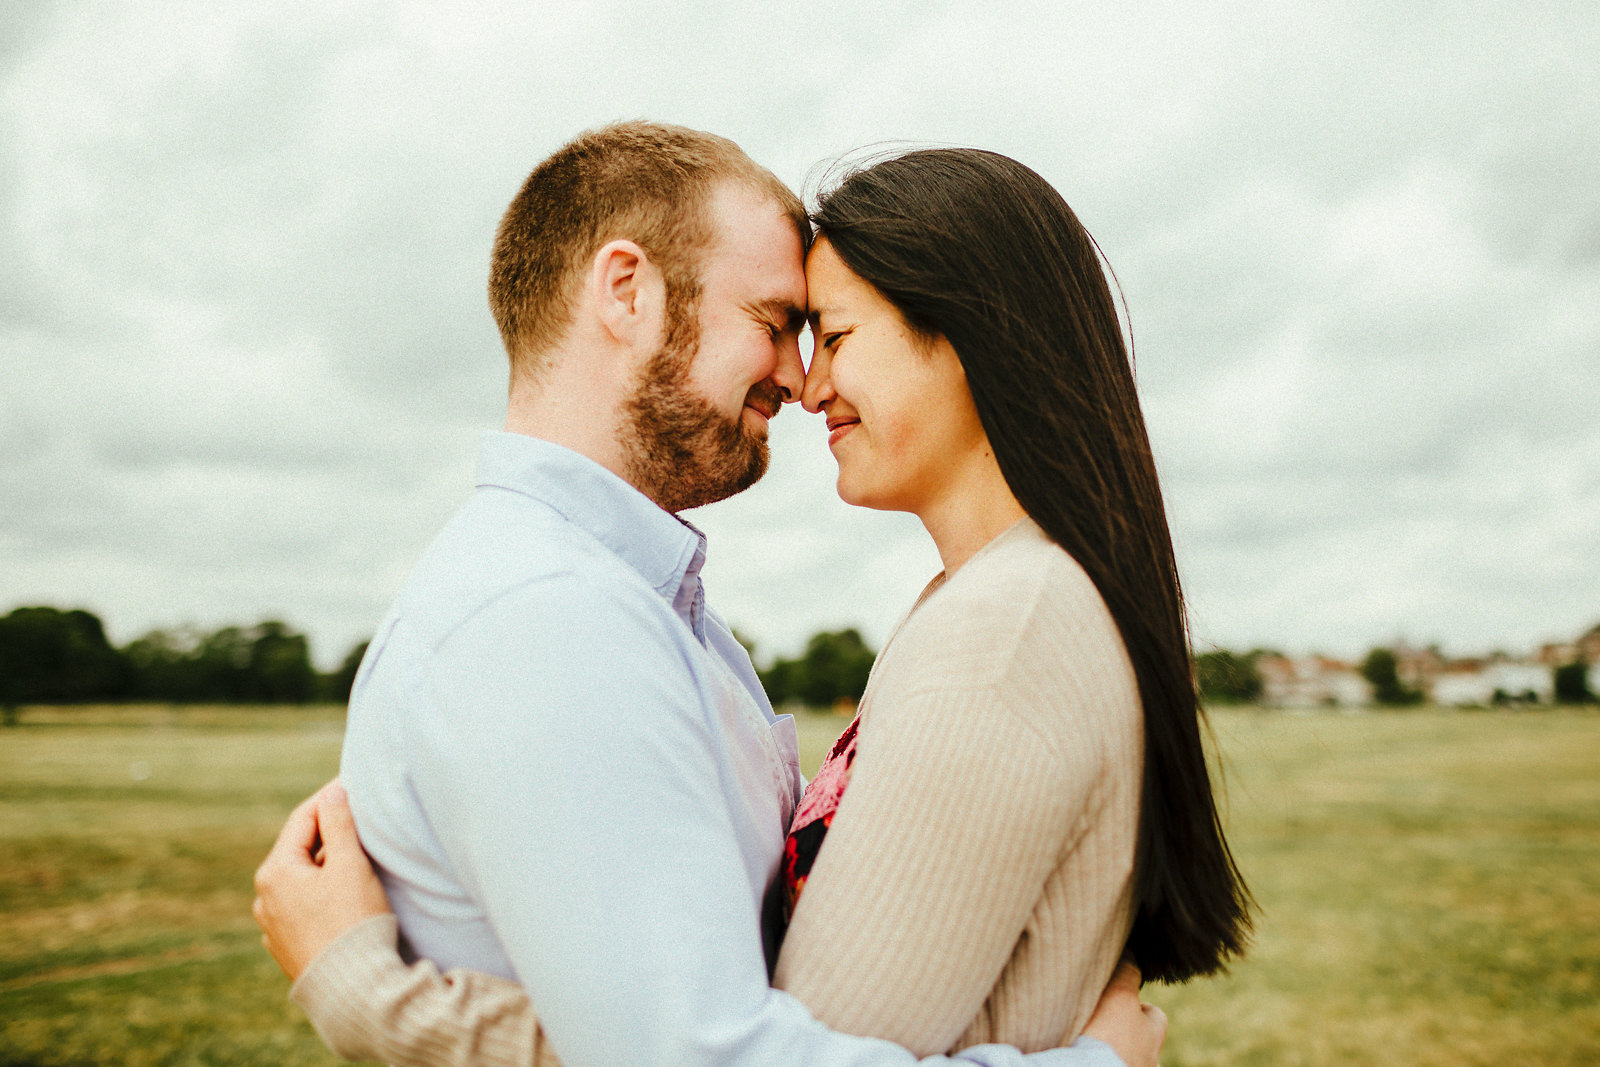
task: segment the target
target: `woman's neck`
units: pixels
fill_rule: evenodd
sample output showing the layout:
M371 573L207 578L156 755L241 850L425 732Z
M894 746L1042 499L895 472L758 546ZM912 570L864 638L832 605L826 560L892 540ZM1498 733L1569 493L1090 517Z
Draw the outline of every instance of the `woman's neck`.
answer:
M918 517L934 541L948 579L978 551L1027 515L1011 491L990 454L964 477L953 478L946 492L918 512Z

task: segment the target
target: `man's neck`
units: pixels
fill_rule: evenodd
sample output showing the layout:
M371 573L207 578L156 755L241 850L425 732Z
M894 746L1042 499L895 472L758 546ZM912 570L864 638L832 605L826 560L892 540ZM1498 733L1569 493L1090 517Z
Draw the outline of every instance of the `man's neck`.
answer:
M583 455L630 482L625 453L621 444L627 391L618 382L602 373L606 367L580 357L553 361L542 368L537 383L522 375L513 374L505 425L507 431L543 439Z

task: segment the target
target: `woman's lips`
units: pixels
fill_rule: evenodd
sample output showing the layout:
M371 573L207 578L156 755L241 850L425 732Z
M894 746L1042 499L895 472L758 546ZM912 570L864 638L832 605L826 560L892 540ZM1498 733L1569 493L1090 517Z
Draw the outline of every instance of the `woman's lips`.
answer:
M839 417L827 419L827 427L830 432L828 443L830 448L843 438L849 431L859 424L859 419Z

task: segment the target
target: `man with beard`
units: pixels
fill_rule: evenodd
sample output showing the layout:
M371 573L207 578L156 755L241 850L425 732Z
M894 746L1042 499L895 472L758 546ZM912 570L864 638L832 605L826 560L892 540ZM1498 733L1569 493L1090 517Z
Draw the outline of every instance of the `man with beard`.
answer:
M802 787L793 719L773 715L745 651L706 603L699 577L706 539L673 513L738 493L765 472L767 422L804 384L798 338L805 321L804 249L809 226L797 197L729 141L679 128L629 122L583 135L537 167L502 219L493 254L488 295L512 364L506 432L486 436L474 496L427 550L372 643L353 691L341 772L364 844L380 872L409 955L520 980L552 1045L568 1064L743 1062L911 1063L903 1048L826 1031L791 996L770 989L758 935L761 902ZM1059 1063L1108 1062L1102 1047L1044 1054ZM1004 1048L989 1063L1021 1055Z

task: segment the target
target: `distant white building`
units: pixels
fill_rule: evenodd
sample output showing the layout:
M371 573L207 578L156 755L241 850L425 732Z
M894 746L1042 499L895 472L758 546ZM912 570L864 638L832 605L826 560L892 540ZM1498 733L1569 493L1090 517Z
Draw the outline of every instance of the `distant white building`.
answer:
M1351 664L1321 656L1294 657L1263 655L1255 661L1263 682L1261 701L1265 705L1287 708L1338 707L1364 707L1373 703L1372 687Z
M1551 669L1541 664L1529 662L1507 661L1491 664L1486 670L1492 684L1492 694L1502 694L1510 700L1534 700L1546 704L1553 700L1553 675Z
M1434 703L1443 706L1463 707L1488 706L1493 702L1494 690L1485 671L1480 667L1467 670L1448 670L1433 679L1431 698Z
M1471 661L1454 664L1433 678L1430 694L1432 702L1445 706L1488 706L1499 702L1550 703L1553 699L1553 677L1550 667L1537 662L1500 659L1486 662Z

